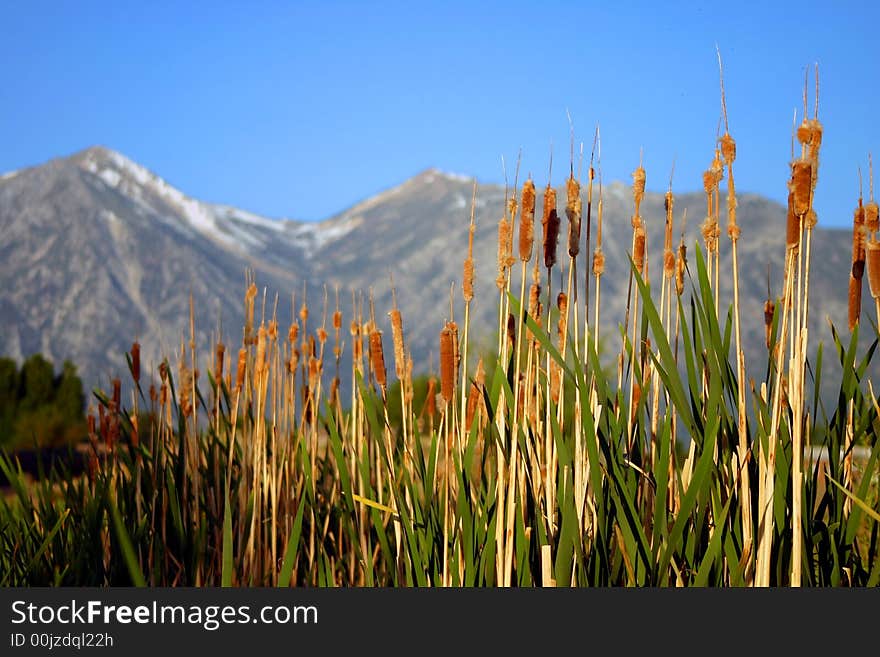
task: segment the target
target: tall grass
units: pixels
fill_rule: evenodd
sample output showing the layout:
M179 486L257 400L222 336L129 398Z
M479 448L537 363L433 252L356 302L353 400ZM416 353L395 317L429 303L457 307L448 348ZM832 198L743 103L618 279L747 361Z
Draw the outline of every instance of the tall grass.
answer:
M463 327L458 330L453 299L447 316L437 323L440 382L415 379L396 296L390 314L395 381L386 369L383 313L362 297L353 298L349 350L341 348L343 318L336 293L331 356L327 294L317 323L304 298L285 334L278 321L278 300L270 304L250 277L246 282L244 339L234 354L220 341L206 358L195 351L193 307L189 337L147 390L142 387L138 346L127 356L134 390L130 403L96 390L98 416L89 419L90 464L84 477L59 468L29 483L11 455L0 455L0 468L12 487L0 503L0 576L4 585L491 586L645 585L660 586L875 586L880 583L878 492L880 409L866 372L878 344L876 326L867 352L859 352L859 323L846 336L834 331L832 356L843 372L836 406L828 409L819 400L824 351L807 355L810 254L821 129L817 111L797 129L803 152L793 163L783 290L766 304L767 361L746 363L741 342L738 272L741 261L733 174L736 146L730 134L722 92L723 127L705 183L707 197L706 250L673 245L675 218L671 178L666 203L662 274L649 277L646 222L639 209L648 177L641 163L634 174L630 298L620 325L617 368L608 369L599 344L617 344L614 334L599 336L599 303L606 258L602 250L603 198L599 171L596 245L580 291L574 260L582 246L591 254L594 167L591 155L587 184L586 232L581 231L583 190L572 160L567 183L568 259L556 260L560 221L550 180L543 195L544 248L533 254L536 195L532 178L509 196L498 229L498 349L469 370L469 308L496 295L476 288L473 276L476 186L469 221L469 246L463 269ZM725 310L720 293L719 190L725 173L734 302ZM863 238L857 219L850 296L858 257L871 273L874 237ZM519 216L520 291L515 294L513 238ZM344 404L338 392L345 372L351 381L352 397ZM557 266L566 284L553 298L551 280ZM810 459L810 443L820 444L824 458ZM329 370L334 372L328 393L322 386Z

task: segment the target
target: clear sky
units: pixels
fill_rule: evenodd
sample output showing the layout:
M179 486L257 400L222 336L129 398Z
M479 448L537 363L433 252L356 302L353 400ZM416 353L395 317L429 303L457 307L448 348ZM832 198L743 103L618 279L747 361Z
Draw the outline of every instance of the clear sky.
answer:
M866 170L869 150L880 160L880 57L876 40L880 16L877 2L544 2L540 3L410 2L118 2L4 2L0 24L0 171L14 170L98 144L119 150L197 198L232 204L267 216L319 220L431 166L493 182L503 181L501 157L511 166L522 147L524 169L545 185L551 141L555 152L554 182L560 182L568 167L570 111L577 140L590 145L595 124L601 124L603 179L628 181L643 148L649 189L664 191L675 159L675 191L697 190L711 158L720 112L716 42L723 55L730 129L738 145L737 188L785 200L793 111L800 107L806 65L820 63L820 117L825 127L816 203L820 224L849 225L858 194L857 166Z

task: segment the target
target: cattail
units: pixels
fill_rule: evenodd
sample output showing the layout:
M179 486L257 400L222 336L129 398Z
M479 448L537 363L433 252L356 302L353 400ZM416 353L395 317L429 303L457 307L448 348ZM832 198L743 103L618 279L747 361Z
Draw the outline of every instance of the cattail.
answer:
M539 298L541 290L541 286L537 282L533 282L530 287L529 294L529 300L528 313L532 318L536 318L540 316L540 313L538 309L539 305Z
M643 275L645 262L646 233L643 227L639 226L635 232L635 243L633 260L637 271L640 275Z
M676 261L675 282L677 295L681 296L684 289L684 277L686 269L687 260L686 255L686 246L683 240L678 249L678 253Z
M775 303L769 298L765 301L764 308L764 314L765 336L766 345L769 350L771 344L772 330L772 326L775 309Z
M190 373L185 363L181 360L179 372L180 379L179 394L179 406L184 417L189 417L192 413L191 386L185 383L190 380Z
M295 343L298 338L299 334L299 325L297 321L293 321L289 328L288 335L288 340L291 345Z
M482 359L479 359L475 376L471 384L467 400L465 429L468 430L473 426L474 418L477 417L482 428L484 416L484 402L482 392L482 387L485 377Z
M119 411L121 408L121 382L119 378L112 378L112 405L115 411Z
M544 200L542 224L543 226L543 238L544 264L547 269L551 268L555 265L557 256L558 235L560 224L556 208L556 191L548 184L544 194Z
M852 331L858 323L860 318L861 310L862 282L861 278L850 276L849 280L848 297L848 322L849 330Z
M287 370L289 374L296 374L297 368L299 364L300 352L298 348L292 348L290 357L287 362Z
M433 417L436 413L437 377L431 376L428 380L426 393L425 404L422 411L422 415L426 414L430 417Z
M506 233L505 254L505 265L507 269L511 268L515 262L513 255L513 232L515 224L515 220L518 204L515 195L508 200L509 229ZM473 233L475 228L473 222L471 225L470 247L469 254L472 254Z
M149 390L149 397L152 405L155 406L158 400L158 394L156 389L155 384L151 383Z
M800 221L795 211L794 200L794 194L791 190L788 195L787 214L786 242L788 249L799 248L801 230L800 227Z
M865 250L865 210L860 197L858 206L854 212L852 247L852 265L848 293L848 312L849 328L851 332L859 320L861 310L862 282L865 266L866 255Z
M340 332L342 325L342 314L340 310L336 310L333 315L332 323L333 321L333 327L336 332Z
M582 201L580 197L580 183L571 175L567 181L567 197L566 214L569 221L568 246L568 254L573 258L578 255L580 248Z
M305 327L309 314L308 307L304 299L299 311L299 317Z
M459 375L459 369L461 357L459 350L459 333L457 324L453 321L448 321L446 327L451 331L453 343L453 358L454 368L453 373L454 377L454 381L458 381Z
M876 233L880 228L880 210L877 203L872 201L864 205L865 226L870 233Z
M441 396L446 404L450 403L453 399L454 395L455 370L454 355L454 344L453 331L447 326L440 331L440 362L441 384Z
M256 377L259 378L263 375L267 367L266 360L266 348L267 330L265 326L261 325L258 331L257 345L254 368Z
M508 314L506 329L508 344L512 349L516 342L516 319L512 314Z
M218 341L215 347L215 353L214 376L215 380L219 385L223 378L225 350L225 346L222 341Z
M496 284L499 290L504 289L507 283L507 264L509 256L508 247L512 237L511 227L506 215L499 221L498 232L498 252L497 256L498 262L498 270L499 274L496 280Z
M795 214L800 217L806 215L811 205L812 181L812 162L808 160L799 159L792 163L792 190L794 210Z
M522 262L527 262L531 259L534 239L534 225L535 203L536 199L534 182L530 178L524 184L522 190L522 207L519 240L519 257Z
M863 276L865 261L865 209L860 202L859 206L854 212L852 247L852 273L853 277L861 280Z
M245 324L244 339L246 344L251 344L253 330L254 314L255 306L254 302L258 292L256 284L251 282L246 292L245 299Z
M395 308L390 311L395 362L395 369L397 378L403 382L406 374L406 368L402 322L402 316L399 309Z
M405 355L405 376L404 380L405 400L409 406L411 405L413 400L414 395L412 375L413 375L413 360L411 352L407 351Z
M876 299L880 298L880 243L873 236L867 244L866 257L869 287L873 298Z
M474 262L472 257L469 257L464 261L463 270L462 291L465 302L470 302L474 296Z
M593 272L595 276L599 276L603 275L605 267L605 256L601 247L597 247L594 251L593 260Z
M318 344L322 345L326 342L328 335L327 331L326 331L323 326L318 328L316 332L317 336Z
M635 207L635 214L638 215L641 202L644 196L646 185L646 173L644 168L640 165L632 174L633 180L633 195Z
M311 357L308 364L309 386L312 390L316 389L323 369L323 365L321 360L315 357ZM385 385L380 383L383 387Z
M141 374L140 351L140 344L136 341L132 344L131 351L131 365L132 375L135 382L139 383Z
M377 330L373 330L369 335L369 340L370 360L377 383L384 391L387 382L381 331Z
M338 376L337 376L332 379L331 383L330 392L330 402L331 406L336 406L339 400L339 394L340 380Z
M236 390L237 392L241 390L244 383L245 375L246 371L247 351L243 346L239 351L236 372Z
M278 334L278 328L276 319L271 319L268 325L267 332L268 339L274 342L277 340Z
M568 315L568 298L565 292L559 292L557 298L557 306L559 313L559 318L557 326L558 337L561 345L564 336L566 332Z
M732 164L736 157L736 145L735 141L729 133L725 133L721 138L720 142L721 144L721 151L724 162L728 167Z

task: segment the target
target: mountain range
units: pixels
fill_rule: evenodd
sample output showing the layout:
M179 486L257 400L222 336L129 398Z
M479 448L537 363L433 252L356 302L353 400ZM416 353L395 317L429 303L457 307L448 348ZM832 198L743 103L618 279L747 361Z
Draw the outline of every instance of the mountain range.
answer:
M332 315L337 289L344 314L343 339L348 340L352 293L372 294L378 322L389 344L392 277L416 371L427 371L432 352L436 363L438 332L449 317L451 288L456 322L463 318L460 284L467 247L473 179L430 168L319 223L275 220L235 208L196 200L122 154L103 147L93 147L78 153L0 176L0 353L20 360L38 351L58 364L68 358L78 366L86 385L107 387L110 377L125 374L125 353L137 338L146 366L174 356L189 328L189 298L195 299L197 341L205 360L217 335L234 348L241 340L246 271L253 270L269 314L278 294L278 323L285 327L305 296L310 306L309 330L320 324L326 288ZM740 243L740 285L743 337L749 361L765 354L763 316L769 276L774 296L781 287L785 232L785 208L763 196L738 194L738 218L743 231ZM504 186L477 183L474 247L476 296L470 310L472 344L478 349L491 345L497 324L497 235L505 201ZM811 341L830 342L829 318L845 332L851 234L848 230L821 228L821 219L813 238L811 281ZM617 181L604 187L603 245L607 263L602 286L602 330L615 341L625 311L631 234L632 195L629 186ZM641 213L648 227L649 272L661 272L664 213L663 193L646 193ZM678 225L687 210L686 241L692 253L705 209L704 193L676 194L675 220ZM723 238L721 287L726 299L731 295L729 245ZM564 190L560 190L562 227L560 261L565 260ZM582 247L577 270L581 283L587 266ZM536 235L540 241L541 182L539 186ZM520 269L517 260L513 279L518 292ZM594 187L593 240L598 190ZM866 288L864 317L871 317ZM757 380L764 376L763 369L749 373ZM561 275L554 273L554 296Z

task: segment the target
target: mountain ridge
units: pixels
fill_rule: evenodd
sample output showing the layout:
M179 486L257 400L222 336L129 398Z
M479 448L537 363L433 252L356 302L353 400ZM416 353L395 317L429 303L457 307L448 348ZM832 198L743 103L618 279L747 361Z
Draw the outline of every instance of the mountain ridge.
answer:
M199 349L206 358L222 324L224 342L233 346L239 341L246 270L253 270L271 312L277 292L279 324L287 323L306 296L313 318L322 318L325 288L331 315L337 289L348 325L353 296L372 294L386 336L391 336L385 313L391 306L391 276L396 284L408 342L418 371L427 371L442 323L449 318L451 288L457 320L463 315L459 285L467 244L473 178L428 168L319 222L272 219L227 205L193 199L145 167L102 145L93 147L0 177L0 314L7 328L0 337L0 352L20 360L37 350L59 363L68 357L80 366L86 383L106 385L108 376L125 370L124 353L139 336L146 364L174 357L181 336L188 334L189 292L195 300ZM784 245L785 207L761 196L742 192L737 198L742 235L740 245L743 334L748 356L760 357L763 340L763 312L768 262L772 267L773 289L779 289ZM471 307L472 343L476 350L489 347L497 322L497 229L505 204L504 186L477 183L475 251L476 298ZM632 202L627 185L617 181L604 186L604 249L606 261L602 300L603 331L610 340L619 340L615 323L622 321L627 286ZM846 230L820 228L815 233L811 336L829 339L825 317L845 317L850 235ZM662 272L663 194L647 192L641 213L648 227L649 272ZM705 208L704 193L676 193L675 224L687 208L687 244L692 249ZM564 247L567 224L561 208L560 264L567 266ZM583 243L577 267L582 292L587 263ZM722 239L722 271L730 272L728 242ZM598 190L594 188L593 243L595 247ZM730 275L721 277L722 295L730 297ZM514 264L512 289L518 289L522 267ZM558 268L553 281L554 295L560 285ZM538 185L538 216L542 190Z

